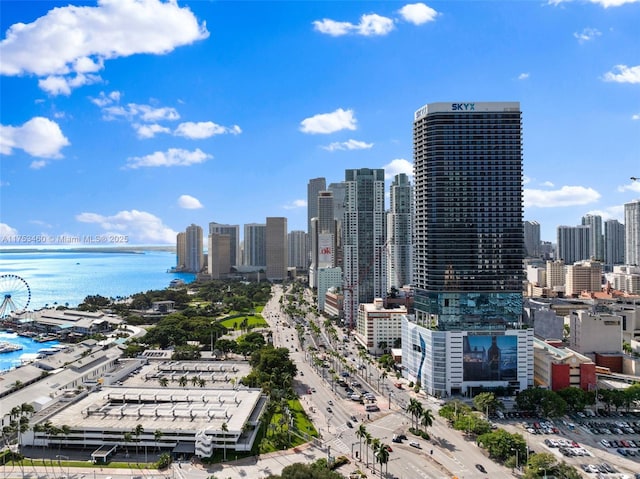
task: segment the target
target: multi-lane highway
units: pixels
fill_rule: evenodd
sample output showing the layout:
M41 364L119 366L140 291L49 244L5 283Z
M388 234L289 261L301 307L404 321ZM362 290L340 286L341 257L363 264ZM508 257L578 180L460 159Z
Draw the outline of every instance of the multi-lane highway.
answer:
M333 347L329 336L323 329L323 321L309 314L302 322L314 321L321 331L319 337L315 339L307 326L302 348L295 326L296 322L282 313L280 301L282 288L274 285L274 294L262 313L272 329L274 346L290 348L292 360L296 363L299 373L294 384L304 407L319 431L321 446L333 457L344 455L350 458L358 468L371 470L373 466L372 452L356 434L362 423L367 432L392 448L388 464L383 466L389 477L435 479L456 477L465 478L509 477L512 471L490 461L474 443L465 439L460 433L449 428L446 422L437 416L440 401L416 394L407 388L398 389L393 386L398 381L392 374L382 379L380 370L373 364L359 356L358 349L353 341L340 341L336 344L337 358L325 352L330 368L315 364L310 346L317 346L322 342L329 350ZM433 409L435 420L433 426L428 429L432 439L428 441L408 433L412 418L403 411L411 398L418 398L425 408ZM332 375L328 372L331 367L339 374L347 370L343 364L341 358L353 367L345 379L347 383L358 382L362 387L353 389L359 392L366 391L374 394L380 411L367 413L364 405L349 399L345 389L332 380ZM409 436L401 443L392 442L393 434L402 434ZM475 467L480 463L487 472L483 474ZM411 441L419 442L420 448L410 446ZM380 464L375 464L376 471L380 471Z

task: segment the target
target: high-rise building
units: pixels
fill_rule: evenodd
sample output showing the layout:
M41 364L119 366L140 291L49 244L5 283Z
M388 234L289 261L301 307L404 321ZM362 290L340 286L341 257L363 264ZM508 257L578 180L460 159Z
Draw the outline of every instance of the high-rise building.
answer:
M390 186L390 209L387 215L387 244L386 248L387 260L387 291L394 287L398 289L412 283L412 209L413 191L407 175L402 173L395 176Z
M216 234L229 235L230 239L230 254L229 263L232 267L241 264L240 257L240 244L239 225L221 224L214 222L209 222L209 235L216 233Z
M249 223L244 225L244 264L247 266L261 266L266 268L266 224Z
M345 324L353 329L356 325L358 307L360 303L371 303L373 298L386 298L386 283L384 245L385 247L385 232L384 169L349 169L345 171L346 196L343 229L344 277L344 292Z
M625 251L625 225L621 224L618 220L612 219L604 221L604 265L606 271L612 271L614 265L621 265L625 263L625 259L624 255Z
M217 233L214 232L208 235L208 252L207 256L208 272L211 279L225 279L231 271L230 254L232 240L230 235Z
M628 265L640 266L640 200L635 200L631 202L624 204L625 226L625 263Z
M532 258L536 258L540 257L541 253L540 249L541 243L540 228L540 224L536 221L524 221L524 236L525 252L526 256Z
M308 226L307 233L311 235L311 219L318 216L318 205L317 198L320 191L326 190L326 179L323 177L317 177L309 180L307 187L307 216Z
M343 181L339 183L331 183L327 189L333 193L333 203L334 217L336 221L336 231L335 235L336 241L336 245L334 255L334 266L343 267L342 226L344 219L346 191L346 185Z
M186 228L186 255L185 270L189 272L200 273L204 266L203 232L202 227L192 224Z
M591 225L569 226L562 225L557 227L557 258L562 260L567 264L572 264L579 261L589 260L591 256Z
M566 281L565 264L563 260L559 260L555 261L546 261L546 286L551 289L555 291L559 291L564 290L564 288Z
M295 230L288 233L288 267L294 267L298 270L306 270L308 266L308 247L307 249L308 240L306 232L299 230Z
M414 265L415 303L417 320L437 324L439 329L504 329L506 325L519 323L522 312L523 259L522 138L520 106L517 102L490 103L436 103L427 105L416 113L414 124L414 178L415 184Z
M590 226L590 259L601 261L604 261L604 246L603 242L602 219L599 215L588 214L582 217L582 225L586 225Z
M176 241L176 270L181 271L185 270L186 266L186 258L187 254L186 241L186 232L181 232L177 234Z
M329 191L320 191L317 197L317 217L312 219L310 237L311 253L311 263L309 269L309 283L312 288L316 288L318 284L318 271L322 268L330 268L335 266L336 262L336 257L335 253L337 246L336 229L337 231L337 223L334 217L334 203L333 192Z
M522 182L522 130L520 104L516 102L471 103L434 103L426 105L415 112L413 127L414 153L414 238L413 273L415 318L406 317L402 326L402 351L406 377L417 382L427 393L443 397L455 394L473 395L487 387L503 387L512 391L533 386L533 329L520 329L523 312L524 250Z
M266 275L268 280L273 281L282 281L287 279L288 266L287 247L287 218L281 217L266 217Z

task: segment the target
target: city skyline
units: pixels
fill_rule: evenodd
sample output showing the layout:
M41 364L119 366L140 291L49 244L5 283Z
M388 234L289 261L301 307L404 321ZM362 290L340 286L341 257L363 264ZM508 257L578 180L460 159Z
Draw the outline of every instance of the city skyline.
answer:
M396 174L405 173L413 184L411 127L416 106L435 102L518 101L523 112L524 220L540 222L541 240L555 242L557 226L576 226L588 214L624 221L624 204L640 198L640 166L640 66L638 62L640 5L637 1L444 2L260 2L250 3L143 0L85 3L74 7L52 2L0 2L1 175L0 180L0 243L37 244L39 239L64 236L122 238L133 244L175 244L176 234L192 223L205 228L211 222L240 225L265 222L266 217L286 217L289 229L307 231L307 183L320 176L329 184L342 181L346 169L385 169L387 208L390 183Z

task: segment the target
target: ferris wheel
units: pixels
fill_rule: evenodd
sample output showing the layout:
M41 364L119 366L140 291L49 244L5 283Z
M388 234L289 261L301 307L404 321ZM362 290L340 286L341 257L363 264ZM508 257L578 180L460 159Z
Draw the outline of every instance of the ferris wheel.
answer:
M25 311L30 302L31 296L30 288L27 282L22 278L16 275L10 274L0 275L0 304L0 318L7 316L11 313L19 313Z

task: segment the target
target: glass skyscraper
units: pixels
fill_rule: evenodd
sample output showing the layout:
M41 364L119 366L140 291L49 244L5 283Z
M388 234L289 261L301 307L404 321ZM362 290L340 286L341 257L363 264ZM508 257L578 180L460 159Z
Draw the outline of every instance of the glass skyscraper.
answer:
M434 103L426 105L415 112L413 129L414 149L414 184L415 204L413 278L416 290L415 295L416 323L445 331L499 331L521 322L524 252L522 174L522 130L520 102L487 102L483 103Z

